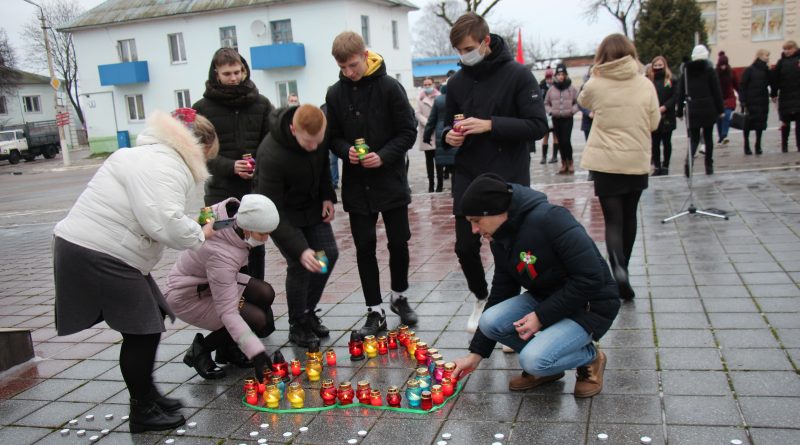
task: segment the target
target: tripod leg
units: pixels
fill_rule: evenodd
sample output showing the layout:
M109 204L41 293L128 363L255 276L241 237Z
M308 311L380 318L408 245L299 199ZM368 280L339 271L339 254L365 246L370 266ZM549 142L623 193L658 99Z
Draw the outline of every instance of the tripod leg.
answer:
M690 214L690 212L688 211L684 211L677 214L662 220L662 224Z
M718 218L723 219L728 221L729 217L725 215L722 215L706 211L701 210L697 210L696 213L699 214L706 216Z

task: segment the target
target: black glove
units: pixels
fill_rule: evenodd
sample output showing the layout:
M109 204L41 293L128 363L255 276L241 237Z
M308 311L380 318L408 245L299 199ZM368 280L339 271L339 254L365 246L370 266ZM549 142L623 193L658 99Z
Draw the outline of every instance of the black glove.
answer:
M423 138L423 143L427 144L431 144L431 139L427 139L427 140Z
M263 381L264 375L264 370L270 368L272 364L270 359L266 353L267 352L262 352L253 357L255 378L259 382Z

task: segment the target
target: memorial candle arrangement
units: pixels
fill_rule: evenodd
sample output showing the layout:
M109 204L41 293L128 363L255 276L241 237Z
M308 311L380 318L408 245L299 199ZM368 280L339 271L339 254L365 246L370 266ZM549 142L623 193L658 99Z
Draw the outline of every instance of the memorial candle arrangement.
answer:
M443 377L447 377L451 379L454 385L456 384L458 379L457 378L454 374L455 369L456 367L455 363L451 362L448 362L444 364L444 368Z
M370 384L367 380L362 380L357 383L356 397L360 403L370 405L370 399L371 389Z
M273 384L269 384L266 388L264 395L264 400L267 407L273 409L278 408L280 403L281 397L280 390Z
M372 389L370 395L370 404L373 406L382 406L382 396L380 390L376 389Z
M305 391L298 382L292 382L287 391L287 399L290 403L291 407L295 409L303 408L304 404L305 396Z
M333 349L328 349L325 354L326 362L328 366L336 366L337 362L337 358L336 353Z
M296 359L292 359L290 362L290 366L291 374L296 377L300 375L302 372L302 366L300 360Z
M454 385L450 377L446 377L442 379L441 384L442 389L444 397L449 397L453 395L454 391Z
M320 362L315 358L309 358L306 363L306 373L309 381L314 382L320 380L322 372L322 366Z
M416 378L419 382L419 387L423 390L428 390L432 386L432 382L430 374L429 375L428 369L423 367L416 370Z
M443 390L441 385L433 385L431 388L431 398L434 405L440 405L444 403L444 397Z
M341 405L347 405L352 404L355 395L350 382L348 381L340 383L337 393L338 398Z
M407 343L407 350L410 356L415 357L417 345L420 339L415 336L412 336L408 338ZM410 334L412 333L414 332L410 332Z
M364 353L362 336L358 331L354 330L351 334L350 340L348 346L351 361L359 361L365 359Z
M257 392L255 388L251 388L246 390L246 402L251 405L256 405L258 402L258 397Z
M273 355L272 362L272 367L273 373L279 375L282 379L287 380L289 379L288 372L288 364L280 350L276 350Z
M376 339L374 335L369 335L364 337L363 343L364 351L368 358L373 358L377 356L377 343Z
M408 380L406 390L406 398L408 402L408 406L411 408L419 408L420 404L421 396L421 389L419 388L419 384L416 379Z
M273 374L271 384L275 385L278 389L280 394L281 399L285 393L286 384L285 383L282 378L278 375Z
M398 387L394 386L390 386L387 390L387 395L386 397L387 405L391 407L401 407L401 396Z
M429 368L429 370L433 367L434 359L433 357L436 355L440 355L438 349L432 348L429 347L427 351L426 364ZM432 375L432 370L431 373Z
M337 395L337 391L332 379L327 379L322 382L322 385L320 391L320 395L322 399L324 406L328 406L336 404Z
M249 390L252 389L256 389L256 383L254 378L245 378L244 380L243 389L245 393Z
M434 369L432 377L435 383L441 383L444 377L444 373L445 369L444 368L445 362L442 360L437 360L434 364Z
M388 354L388 341L386 336L379 336L377 340L377 344L378 352L380 355L384 355Z
M432 395L430 391L422 391L421 394L420 408L425 411L429 411L433 407L432 400Z
M414 352L418 365L423 365L427 366L427 356L428 348L427 343L423 342L418 342L416 346L415 353Z
M404 347L406 346L406 340L408 336L408 333L409 327L405 325L400 325L398 329L398 333L397 336L399 344L400 345Z
M389 331L388 334L388 348L393 350L398 348L398 335L397 331Z
M317 360L321 363L323 362L323 355L320 349L320 345L319 341L314 341L309 344L306 354L307 359L313 358Z

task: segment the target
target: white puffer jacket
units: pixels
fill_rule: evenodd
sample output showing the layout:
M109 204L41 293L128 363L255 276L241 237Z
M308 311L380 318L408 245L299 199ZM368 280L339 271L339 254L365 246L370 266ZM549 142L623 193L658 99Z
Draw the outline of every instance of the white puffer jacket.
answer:
M194 187L204 181L208 175L203 147L188 128L164 112L155 112L148 121L148 126L137 138L138 147L118 150L109 157L91 180L66 217L55 226L54 234L72 243L110 255L139 270L144 275L148 274L160 259L165 245L178 250L199 248L204 240L202 229L196 221L185 214L186 203Z

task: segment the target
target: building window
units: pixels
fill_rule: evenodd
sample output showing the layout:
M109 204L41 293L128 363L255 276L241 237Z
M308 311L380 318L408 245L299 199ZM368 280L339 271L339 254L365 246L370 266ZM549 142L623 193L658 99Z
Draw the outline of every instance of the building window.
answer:
M701 16L704 22L706 32L709 45L710 44L716 44L717 38L717 1L699 1L698 5L701 11Z
M271 21L270 23L272 42L274 44L290 43L293 42L291 23L291 19L285 19L287 20Z
M5 96L0 96L0 115L4 115L8 114L8 113Z
M784 0L752 0L751 28L751 41L775 40L779 40L783 39L784 18Z
M41 112L41 107L40 96L22 96L23 104L23 108L26 113L37 113Z
M172 63L179 63L186 62L186 55L183 36L182 33L177 33L175 34L169 34L168 38L170 54L170 59Z
M145 119L145 114L143 102L143 97L140 93L139 95L126 95L125 97L128 110L128 115L129 121L141 121Z
M176 98L177 108L191 108L192 105L190 97L190 90L186 89L184 90L176 90L175 92Z
M370 44L369 21L369 17L365 15L361 15L361 31L362 37L366 45L369 46Z
M138 57L136 49L135 39L119 40L117 46L119 58L121 62L131 62L138 61Z
M275 83L276 84L280 107L284 107L288 105L288 96L291 94L298 94L296 81L280 81Z
M395 49L399 49L398 25L398 22L395 20L391 21L392 27L392 34L393 48Z
M236 26L231 26L229 27L223 27L219 28L220 34L220 47L229 47L238 50L238 45L236 31Z

